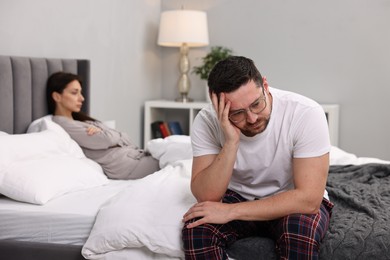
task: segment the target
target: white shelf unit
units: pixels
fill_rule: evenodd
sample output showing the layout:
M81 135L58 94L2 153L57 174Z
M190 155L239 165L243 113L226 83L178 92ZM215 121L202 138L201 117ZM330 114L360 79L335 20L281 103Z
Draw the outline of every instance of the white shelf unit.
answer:
M190 102L186 103L164 100L154 100L152 101L146 101L144 111L144 147L146 147L147 142L152 139L151 123L157 121L179 121L185 134L189 134L192 128L192 124L195 117L200 110L209 104L208 102ZM329 127L330 138L332 145L338 146L339 136L338 134L339 130L339 104L321 104L327 116Z
M193 121L198 112L203 108L210 104L206 102L186 102L186 103L164 100L153 100L151 101L146 101L144 108L144 146L145 148L148 141L152 139L152 135L151 124L156 121L179 121L183 130L184 134L188 135L191 131Z
M332 145L334 146L338 146L339 140L339 105L337 104L321 104L326 114L328 123L330 139Z

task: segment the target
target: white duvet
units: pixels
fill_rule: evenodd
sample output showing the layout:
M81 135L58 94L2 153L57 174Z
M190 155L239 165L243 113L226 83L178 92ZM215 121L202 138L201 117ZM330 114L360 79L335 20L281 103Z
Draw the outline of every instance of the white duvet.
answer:
M177 151L172 143L176 142L182 147L187 144L190 149L189 139L184 144L182 139L169 139L164 142L160 140L151 150L152 154L157 151L160 157L165 156L165 162L166 166L159 171L135 182L131 187L119 193L108 201L101 207L90 235L82 250L83 256L88 259L110 259L113 253L122 259L131 259L131 255L146 248L150 251L159 255L156 259L175 258L184 258L181 243L182 216L196 201L189 188L192 163L192 159L179 160L175 157L170 161L169 152ZM166 149L168 140L170 144L170 149ZM129 248L138 248L130 252Z

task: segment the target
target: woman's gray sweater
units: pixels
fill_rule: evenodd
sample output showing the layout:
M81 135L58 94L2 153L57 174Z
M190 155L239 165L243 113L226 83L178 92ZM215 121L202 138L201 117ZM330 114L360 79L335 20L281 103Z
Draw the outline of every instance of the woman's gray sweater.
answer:
M158 161L151 157L151 155L143 150L132 144L127 135L114 129L110 128L98 121L86 121L84 122L70 119L63 116L53 116L53 121L61 126L80 146L87 157L95 161L101 165L105 173L109 178L116 179L133 179L145 176L159 169L158 165ZM92 135L87 135L87 130L91 125L102 130ZM141 169L137 169L142 173L133 174L134 170L139 166L140 161L146 161L150 162Z

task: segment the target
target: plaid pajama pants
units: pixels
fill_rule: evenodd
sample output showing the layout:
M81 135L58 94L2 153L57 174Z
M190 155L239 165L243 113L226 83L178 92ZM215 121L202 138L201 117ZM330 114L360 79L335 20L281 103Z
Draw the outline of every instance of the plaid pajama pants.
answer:
M185 224L182 231L182 235L185 257L187 259L207 259L209 260L228 259L225 249L237 240L247 237L254 236L263 236L272 238L276 243L276 252L280 259L318 259L320 242L321 242L328 228L333 206L334 204L323 198L319 213L311 215L299 214L293 214L279 219L268 221L234 221L224 224L205 224L191 229L187 229ZM229 190L224 194L223 203L235 203L247 200L235 192ZM190 220L187 224L195 220Z

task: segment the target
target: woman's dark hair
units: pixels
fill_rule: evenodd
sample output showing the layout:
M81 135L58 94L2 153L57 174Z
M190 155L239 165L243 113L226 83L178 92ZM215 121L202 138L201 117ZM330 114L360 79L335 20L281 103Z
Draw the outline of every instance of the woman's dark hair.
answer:
M234 91L244 84L245 84L252 80L260 87L263 85L263 79L260 73L251 59L241 56L232 56L220 61L214 66L209 75L208 80L209 92L218 94L223 92L224 93L229 93Z
M83 85L81 77L77 75L60 71L53 74L49 77L46 86L46 97L48 109L48 114L54 114L56 107L56 103L51 95L55 92L62 94L67 85L76 79L80 83L81 87ZM92 118L84 113L82 112L73 112L72 115L75 120L81 121L85 121L89 120L92 121L96 121L96 119Z

